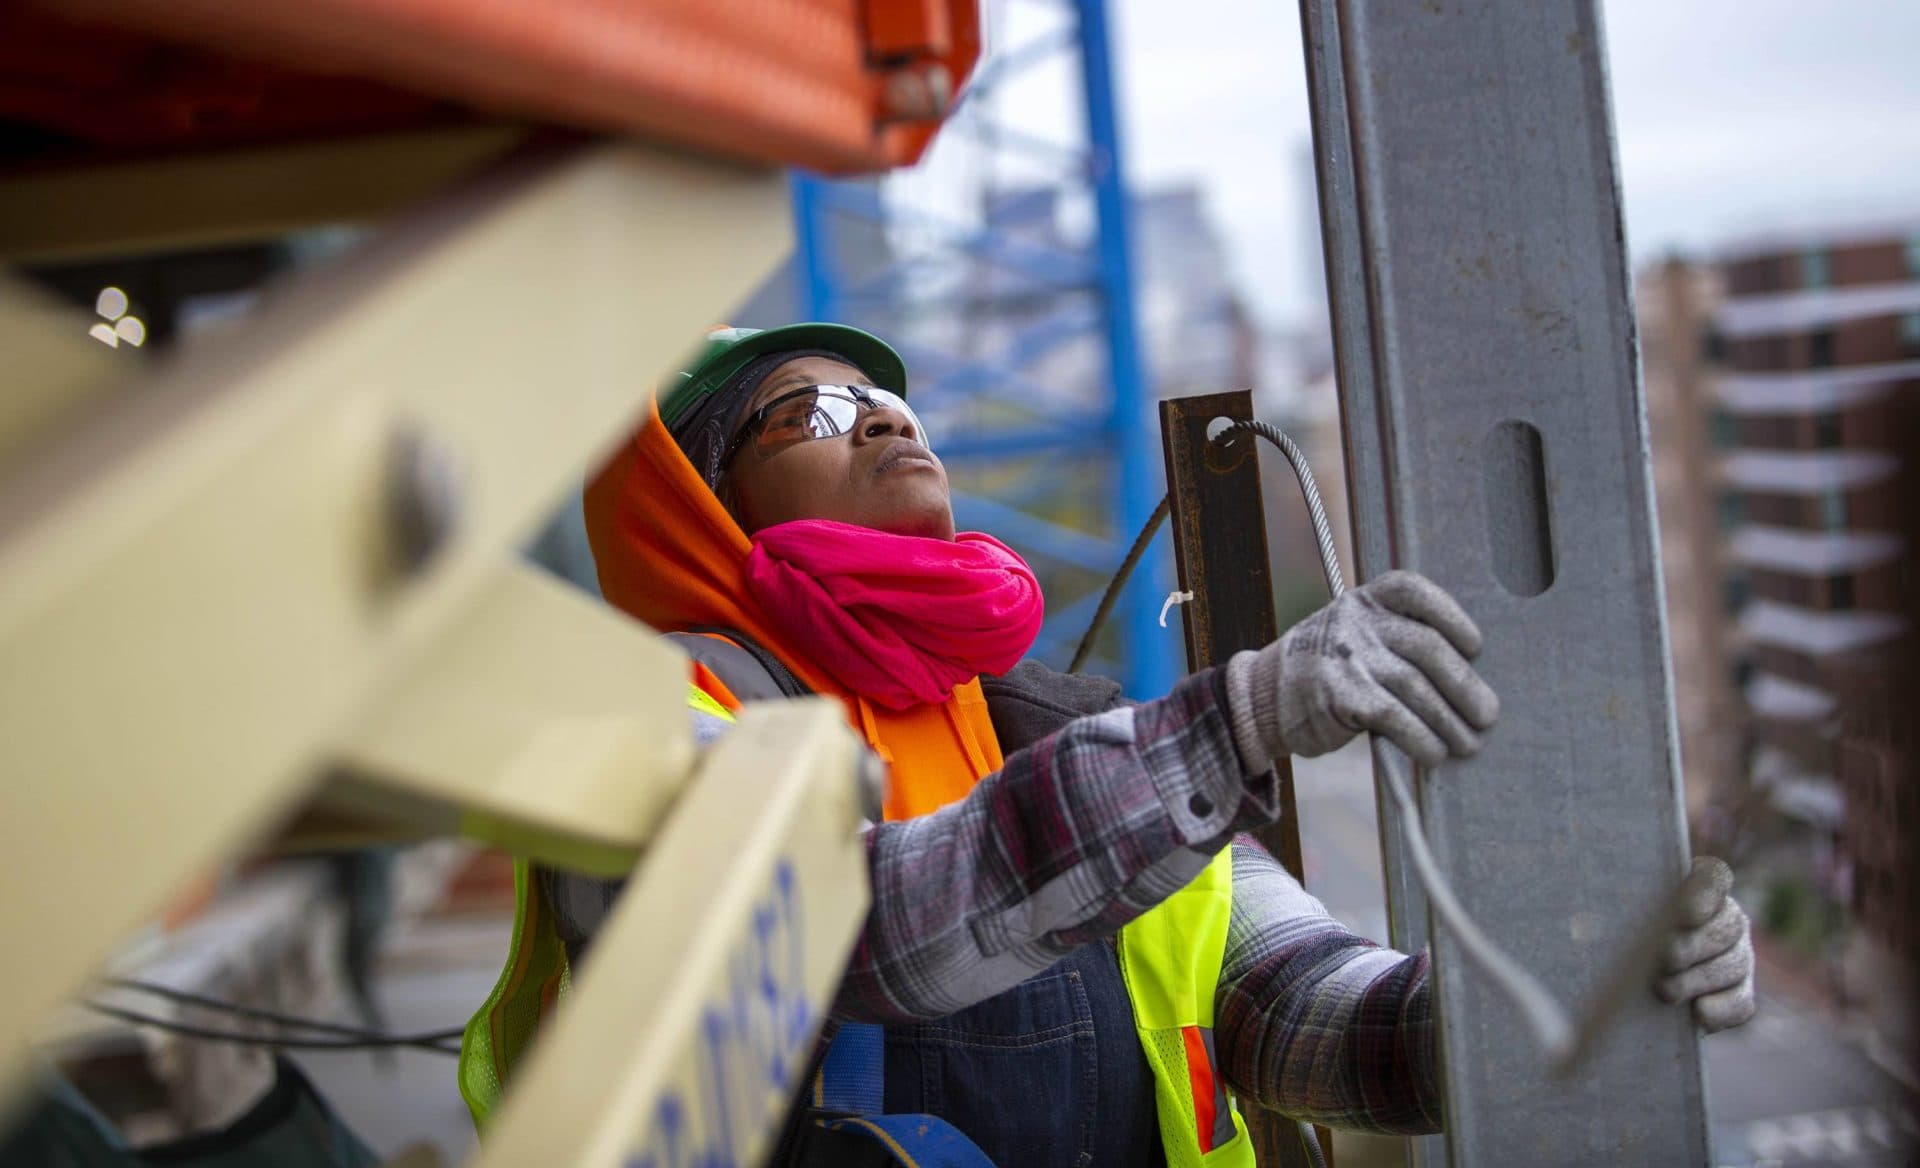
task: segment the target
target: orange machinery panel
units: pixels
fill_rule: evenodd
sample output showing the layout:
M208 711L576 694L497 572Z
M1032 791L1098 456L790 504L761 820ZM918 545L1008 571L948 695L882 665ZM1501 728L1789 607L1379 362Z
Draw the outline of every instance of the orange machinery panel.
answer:
M191 148L413 126L482 114L643 136L729 156L840 173L880 170L917 160L979 58L978 0L193 0L18 0L0 6L0 121L65 142L111 151Z

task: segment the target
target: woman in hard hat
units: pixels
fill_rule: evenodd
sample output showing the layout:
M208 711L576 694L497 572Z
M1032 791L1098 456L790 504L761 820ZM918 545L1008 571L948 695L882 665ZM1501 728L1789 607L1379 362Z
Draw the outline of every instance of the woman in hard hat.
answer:
M806 324L770 330L718 329L585 492L586 519L605 599L657 629L682 631L699 686L720 706L811 691L840 701L853 727L891 767L883 820L869 835L874 905L832 1012L841 1025L783 1137L776 1164L885 1162L896 1134L952 1126L997 1165L1253 1165L1235 1096L1330 1125L1411 1134L1439 1126L1427 956L1392 953L1345 930L1244 832L1277 816L1274 758L1331 752L1359 733L1380 734L1426 765L1473 754L1497 717L1497 699L1470 666L1481 637L1467 614L1430 580L1399 571L1348 592L1268 646L1182 680L1165 698L1131 706L1112 683L1020 660L1040 627L1043 601L1031 570L1007 547L980 533L955 533L946 474L909 405L903 363L881 340L842 325ZM1720 887L1702 909L1665 991L1712 1030L1746 1020L1753 1008L1746 918ZM543 890L570 951L579 955L615 887L547 873Z

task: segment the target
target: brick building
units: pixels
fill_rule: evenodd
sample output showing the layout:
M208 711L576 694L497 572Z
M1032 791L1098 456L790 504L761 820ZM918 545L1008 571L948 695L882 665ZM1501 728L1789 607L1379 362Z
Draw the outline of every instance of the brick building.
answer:
M1920 390L1920 229L1758 245L1728 255L1720 265L1726 295L1713 316L1718 346L1723 505L1734 525L1726 545L1736 591L1745 595L1737 623L1750 673L1745 688L1757 745L1753 778L1777 790L1777 802L1833 834L1835 891L1852 901L1867 927L1892 923L1882 901L1894 895L1892 821L1863 811L1884 804L1883 792L1849 791L1846 780L1861 769L1840 765L1845 694L1859 689L1856 679L1885 672L1904 639L1903 584L1910 562L1902 533L1896 414L1906 396Z
M1747 797L1761 797L1798 824L1801 852L1829 894L1851 908L1864 943L1882 956L1909 951L1913 940L1910 850L1920 806L1900 749L1915 714L1890 698L1889 680L1912 647L1912 481L1902 475L1903 419L1920 404L1920 223L1902 228L1762 241L1729 250L1712 266L1668 263L1642 275L1639 307L1689 808L1699 822Z

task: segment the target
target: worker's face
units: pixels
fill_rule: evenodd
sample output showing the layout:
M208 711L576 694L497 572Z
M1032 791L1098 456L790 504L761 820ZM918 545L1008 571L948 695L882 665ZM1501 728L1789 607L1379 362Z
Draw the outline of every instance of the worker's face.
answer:
M806 519L833 520L897 534L952 539L954 534L949 485L943 465L919 440L909 416L893 409L881 408L861 414L848 434L787 443L769 451L750 440L739 449L726 468L722 494L747 534L778 523ZM801 357L779 366L757 389L744 416L785 395L811 385L872 385L867 376L845 362L823 357Z

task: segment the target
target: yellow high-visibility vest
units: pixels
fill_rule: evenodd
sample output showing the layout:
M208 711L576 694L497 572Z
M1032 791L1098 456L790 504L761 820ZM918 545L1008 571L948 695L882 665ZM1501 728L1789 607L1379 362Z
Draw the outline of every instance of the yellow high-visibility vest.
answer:
M1254 1168L1255 1158L1244 1122L1219 1073L1213 1036L1215 1000L1225 948L1232 901L1232 858L1230 846L1221 850L1197 878L1122 929L1118 936L1120 966L1134 1014L1136 1029L1153 1072L1161 1137L1168 1168Z

